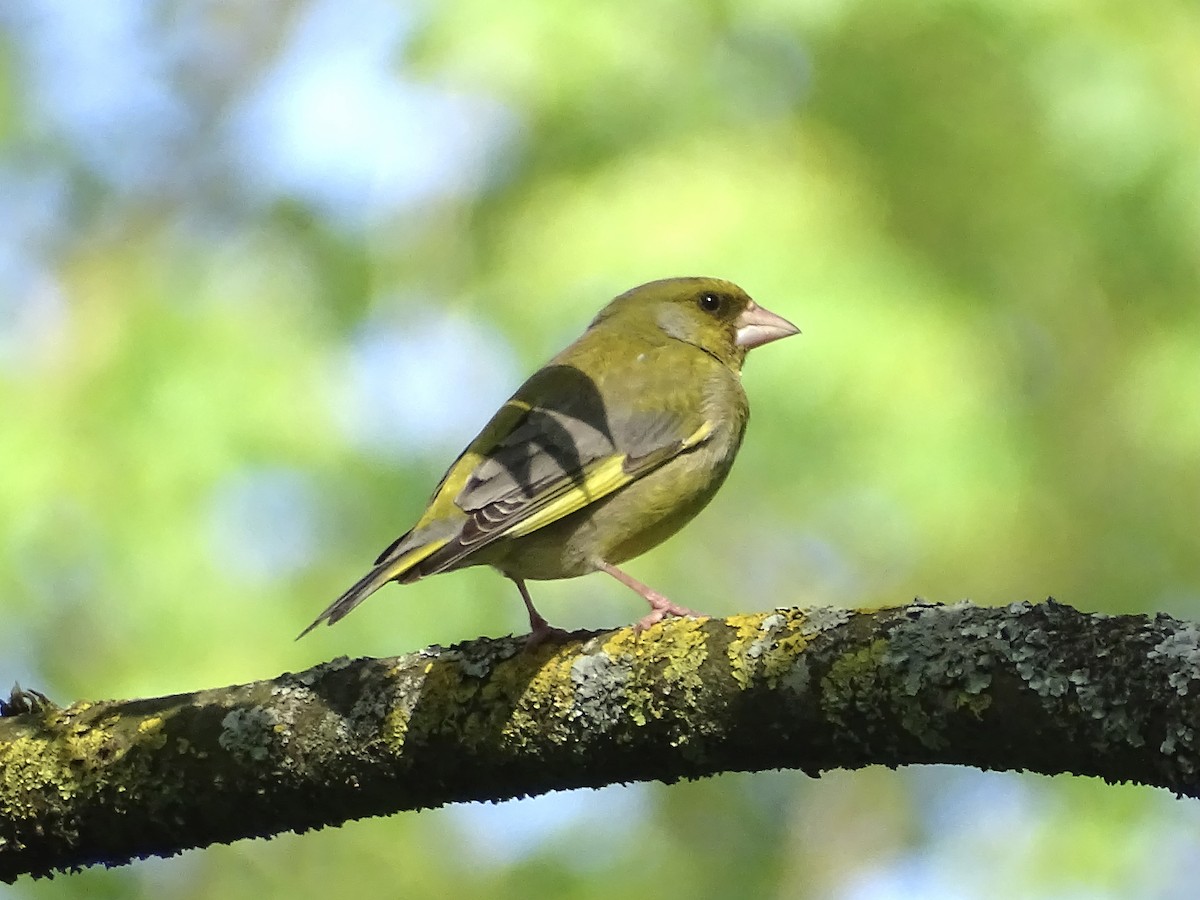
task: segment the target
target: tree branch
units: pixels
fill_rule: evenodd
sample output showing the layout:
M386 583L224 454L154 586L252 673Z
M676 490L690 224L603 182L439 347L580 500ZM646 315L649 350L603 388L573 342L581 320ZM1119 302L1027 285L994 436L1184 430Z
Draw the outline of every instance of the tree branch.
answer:
M177 852L189 848L468 800L510 798L560 789L656 779L668 782L726 771L798 768L814 776L829 768L936 763L1093 775L1196 795L1200 712L1200 626L1166 617L1087 615L1052 601L995 608L918 604L872 611L789 609L725 619L675 619L638 637L628 628L525 651L523 639L478 640L389 659L341 659L268 681L155 699L77 703L62 710L23 693L32 711L0 718L0 879Z

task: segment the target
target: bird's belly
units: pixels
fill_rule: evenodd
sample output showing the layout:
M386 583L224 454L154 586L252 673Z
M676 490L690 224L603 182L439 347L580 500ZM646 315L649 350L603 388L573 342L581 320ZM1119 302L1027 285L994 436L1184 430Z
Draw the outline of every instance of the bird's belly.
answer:
M549 580L576 577L595 571L598 560L618 564L642 554L678 532L708 504L728 474L737 448L737 441L710 441L691 453L676 458L603 499L530 534L493 545L485 561L513 577L532 580Z

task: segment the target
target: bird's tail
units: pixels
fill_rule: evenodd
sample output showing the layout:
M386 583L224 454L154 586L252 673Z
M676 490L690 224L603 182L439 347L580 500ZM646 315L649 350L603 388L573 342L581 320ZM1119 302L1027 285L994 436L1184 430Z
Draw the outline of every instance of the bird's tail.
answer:
M436 540L400 553L386 553L369 572L342 594L296 637L297 641L323 622L332 625L346 615L370 595L388 582L394 580L416 580L419 574L410 579L403 579L404 575L412 570L423 560L446 544L446 540Z

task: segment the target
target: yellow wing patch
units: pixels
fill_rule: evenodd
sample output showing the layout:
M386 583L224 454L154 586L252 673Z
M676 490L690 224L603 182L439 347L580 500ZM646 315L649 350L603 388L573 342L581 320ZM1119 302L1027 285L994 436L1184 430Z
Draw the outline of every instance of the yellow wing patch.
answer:
M412 530L417 531L442 518L454 509L454 500L472 473L502 437L510 432L532 409L531 404L513 397L505 403L483 430L450 467L432 493L428 505Z
M605 460L586 473L581 484L576 485L501 533L505 537L518 537L528 534L564 517L613 492L633 480L634 476L625 471L624 464L626 457L622 455Z
M710 436L715 426L707 419L693 434L665 453L652 453L634 462L632 467L627 468L628 456L624 454L600 461L586 472L581 483L575 483L500 533L496 537L517 537L524 536L567 516L612 493L670 459L700 444Z
M449 543L448 539L443 538L421 545L391 561L384 560L377 568L377 583L376 587L380 586L412 569L422 561Z

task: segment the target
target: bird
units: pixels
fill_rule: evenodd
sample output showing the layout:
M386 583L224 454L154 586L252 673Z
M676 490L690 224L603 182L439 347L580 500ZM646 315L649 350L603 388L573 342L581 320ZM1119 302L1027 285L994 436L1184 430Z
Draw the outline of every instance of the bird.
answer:
M568 634L548 623L535 607L525 582L573 578L602 571L643 596L651 610L633 626L639 634L668 616L697 616L617 567L673 536L708 504L727 477L742 442L750 412L740 373L747 351L800 332L791 322L761 306L733 282L711 277L677 277L648 282L617 296L599 312L581 336L526 380L449 467L414 526L381 552L371 569L332 603L296 639L323 623L333 625L388 582L411 583L427 576L478 565L489 565L516 584L530 621L530 645Z

